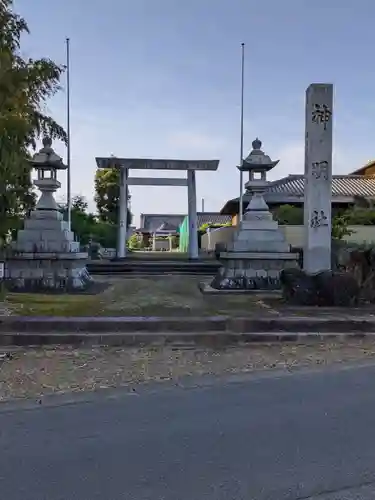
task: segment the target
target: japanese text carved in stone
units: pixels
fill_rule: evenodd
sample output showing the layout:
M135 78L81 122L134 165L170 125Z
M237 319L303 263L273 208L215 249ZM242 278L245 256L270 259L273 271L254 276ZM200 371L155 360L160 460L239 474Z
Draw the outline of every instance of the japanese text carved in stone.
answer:
M313 123L319 124L323 124L324 128L325 131L327 127L327 123L331 120L332 112L327 105L323 104L314 104L313 107L312 115L312 119Z
M319 162L316 162L312 163L312 176L317 180L321 179L328 180L328 166L329 166L327 161L323 161Z
M314 210L311 217L310 222L310 227L315 229L324 226L328 226L328 219L323 210L317 211L319 210Z

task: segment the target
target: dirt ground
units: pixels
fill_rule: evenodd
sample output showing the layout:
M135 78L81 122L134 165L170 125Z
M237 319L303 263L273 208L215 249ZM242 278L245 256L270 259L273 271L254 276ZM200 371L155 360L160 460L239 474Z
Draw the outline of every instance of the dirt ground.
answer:
M205 374L218 375L255 372L262 370L283 369L292 370L297 367L324 365L357 361L375 361L375 340L350 340L343 342L313 342L302 344L253 344L246 347L219 350L199 349L174 349L170 348L150 349L105 348L85 349L77 349L64 347L36 349L30 348L0 353L0 402L15 398L39 398L44 395L55 393L61 394L74 392L93 391L112 387L131 386L153 380L177 380L187 376L197 376Z
M85 294L81 295L25 294L9 293L4 304L12 314L31 315L76 316L190 316L229 315L233 314L245 316L258 310L265 312L272 306L272 300L267 302L248 295L203 295L199 288L199 283L206 278L199 276L186 276L166 275L162 276L139 277L135 278L126 276L118 277L98 277L94 278L100 283L105 282L110 285L103 291L95 295Z
M115 316L204 317L216 315L233 316L238 317L292 315L296 316L327 315L339 314L341 316L375 315L374 305L355 308L340 308L288 307L281 298L273 297L267 298L251 294L232 294L212 295L202 294L198 284L211 278L199 276L164 275L139 277L123 276L110 277L98 275L95 279L101 292L94 294L35 294L11 293L7 295L5 301L0 302L0 315L45 316Z

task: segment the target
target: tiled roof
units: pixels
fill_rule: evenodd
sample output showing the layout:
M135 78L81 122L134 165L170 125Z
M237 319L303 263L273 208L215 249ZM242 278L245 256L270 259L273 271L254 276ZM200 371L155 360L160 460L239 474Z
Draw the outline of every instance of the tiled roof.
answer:
M178 228L185 218L185 214L141 214L140 219L140 229L144 231L154 232L158 230L163 224L167 224L173 226L174 228Z
M232 219L230 215L221 215L220 213L216 212L198 212L197 215L197 220L198 218L197 224L198 228L204 224L212 223L213 224L224 224L228 222L231 222Z
M179 226L175 226L175 225L168 222L164 222L158 229L158 231L177 231L178 227Z
M332 178L332 196L350 197L357 196L375 197L375 178L355 175L334 175ZM301 175L291 175L277 181L272 182L266 190L266 195L273 193L278 193L288 195L303 196L304 192L304 177Z
M339 204L350 204L354 203L356 197L375 198L375 176L349 175L334 175L332 178L332 202ZM289 175L289 176L269 183L265 190L264 197L265 201L269 204L303 203L304 191L304 175ZM238 213L239 197L226 202L221 211L222 214L234 213ZM251 198L251 192L245 192L243 198L243 202L246 207Z

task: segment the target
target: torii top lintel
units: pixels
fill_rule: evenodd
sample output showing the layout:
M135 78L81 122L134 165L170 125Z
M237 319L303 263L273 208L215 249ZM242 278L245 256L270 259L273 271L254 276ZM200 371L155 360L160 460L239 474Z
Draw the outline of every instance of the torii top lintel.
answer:
M97 168L121 168L141 170L171 170L184 171L188 170L209 171L217 171L219 164L219 160L185 160L163 159L145 159L139 158L135 159L127 158L119 158L111 156L112 157L96 157Z

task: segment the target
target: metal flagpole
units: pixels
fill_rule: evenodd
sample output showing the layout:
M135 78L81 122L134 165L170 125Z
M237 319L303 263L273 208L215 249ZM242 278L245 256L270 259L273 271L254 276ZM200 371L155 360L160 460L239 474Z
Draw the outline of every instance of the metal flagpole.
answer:
M67 99L67 168L67 213L69 231L71 228L71 152L70 119L70 40L68 37L66 40L66 71Z
M241 111L240 134L240 168L243 164L243 153L244 131L244 65L245 45L243 42L241 45L242 56L241 67ZM240 197L239 218L241 222L243 218L243 172L244 171L240 170Z

